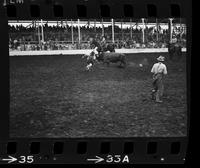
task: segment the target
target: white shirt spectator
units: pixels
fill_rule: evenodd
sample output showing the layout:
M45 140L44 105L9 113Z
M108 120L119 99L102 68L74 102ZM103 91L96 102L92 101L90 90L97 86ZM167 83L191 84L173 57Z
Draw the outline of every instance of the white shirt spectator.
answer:
M176 43L177 42L177 38L172 38L172 43Z
M139 48L140 46L140 44L138 43L136 43L136 48Z
M152 68L151 71L151 72L155 74L160 73L162 73L166 75L167 74L167 70L166 65L160 62L156 63L155 63Z

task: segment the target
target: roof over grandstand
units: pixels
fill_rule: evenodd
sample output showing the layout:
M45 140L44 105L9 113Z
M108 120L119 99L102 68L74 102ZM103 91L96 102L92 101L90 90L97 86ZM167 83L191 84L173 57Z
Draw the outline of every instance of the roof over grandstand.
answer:
M155 22L164 23L168 23L170 18L144 18L145 22L152 23L157 23ZM136 22L140 23L142 18L128 18L130 19L126 18L122 18L124 19L114 19L115 22L122 22L124 23L129 22L133 22L137 23ZM101 22L103 21L104 23L109 22L111 22L111 18L107 19L109 18L103 19L104 18L98 19L98 18L96 19L80 19L80 22L89 22L87 21L94 22ZM50 19L44 19L42 20L46 20L50 22L67 21L77 21L78 19L79 18L75 19L67 18L65 19L59 19L55 20L54 18L54 20ZM173 21L173 23L178 23L183 22L181 23L186 23L186 20L183 18L171 18ZM36 20L34 19L32 20L9 20L9 22L25 22L40 21L40 19Z
M74 26L78 26L78 19L63 19L59 20L9 20L8 24L14 26L18 25L27 26L32 24L33 22L46 24L49 26L62 26L69 25L73 24ZM112 24L111 19L80 19L79 21L79 25L81 26L102 27L102 23L104 27L107 27L111 25ZM138 25L139 27L143 25L142 20L143 19L114 19L114 21L115 25L120 26L122 26L122 28L126 28L131 26L134 27L134 25ZM165 29L169 27L168 26L169 18L161 19L157 19L147 18L149 19L144 18L144 22L147 27L155 26L158 22L160 26ZM175 26L180 26L180 25L184 26L185 24L185 19L181 19L181 18L179 19L173 19L173 24L177 25Z

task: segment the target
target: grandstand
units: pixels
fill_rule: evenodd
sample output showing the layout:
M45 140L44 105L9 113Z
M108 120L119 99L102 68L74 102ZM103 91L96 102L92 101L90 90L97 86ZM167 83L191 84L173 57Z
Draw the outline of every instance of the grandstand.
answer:
M152 20L145 19L124 21L125 20L110 19L112 20L71 20L49 21L42 20L22 21L10 21L8 26L9 30L9 47L10 51L23 51L46 50L63 50L86 49L91 49L89 41L91 37L95 38L97 41L101 41L102 36L105 36L107 43L113 43L117 49L123 48L127 49L142 48L166 48L168 42L173 40L174 35L177 38L179 43L184 47L186 47L186 26L183 19L166 19L162 20L158 19Z

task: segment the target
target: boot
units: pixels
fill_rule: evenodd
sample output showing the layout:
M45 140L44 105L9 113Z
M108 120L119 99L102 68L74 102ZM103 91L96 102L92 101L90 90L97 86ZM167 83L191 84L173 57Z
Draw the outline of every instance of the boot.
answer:
M151 96L152 100L155 100L155 92L157 92L153 89L151 93Z
M162 103L164 101L160 100L156 100L156 103Z
M159 92L157 92L156 95L156 102L158 103L162 103L162 100L160 100Z

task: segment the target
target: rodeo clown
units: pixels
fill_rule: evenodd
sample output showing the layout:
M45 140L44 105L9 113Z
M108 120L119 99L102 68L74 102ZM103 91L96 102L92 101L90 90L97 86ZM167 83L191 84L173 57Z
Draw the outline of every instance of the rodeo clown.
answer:
M163 62L165 61L165 57L161 56L160 55L157 59L158 63L155 63L153 66L151 70L151 73L153 73L153 82L152 99L154 100L158 103L162 103L162 100L161 99L163 95L164 89L163 79L164 75L168 74L167 73L167 69L166 66Z

